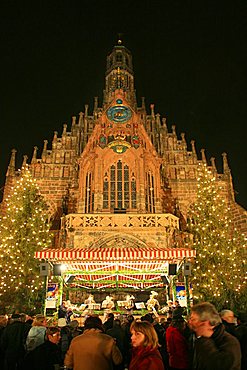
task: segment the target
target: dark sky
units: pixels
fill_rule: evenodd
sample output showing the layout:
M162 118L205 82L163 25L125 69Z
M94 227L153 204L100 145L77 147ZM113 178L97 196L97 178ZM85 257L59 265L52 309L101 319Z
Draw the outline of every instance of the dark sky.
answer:
M94 1L13 1L1 1L0 12L0 46L1 50L0 105L1 132L0 139L0 185L3 186L11 150L16 147L20 167L24 153L31 157L34 145L38 146L40 155L44 139L48 139L50 144L55 129L61 135L63 123L67 122L70 128L71 117L84 110L84 105L88 103L92 110L94 96L99 96L99 103L102 103L106 57L116 42L118 33L122 33L124 44L132 51L135 75L135 83L139 105L143 95L146 99L147 107L154 102L156 113L166 116L169 130L172 124L176 125L178 137L181 132L185 132L189 150L191 139L195 139L198 155L201 148L206 148L206 158L215 157L218 171L222 172L222 160L221 153L227 152L230 167L232 171L237 201L247 209L247 152L246 148L247 96L247 42L247 1L175 1L157 0Z

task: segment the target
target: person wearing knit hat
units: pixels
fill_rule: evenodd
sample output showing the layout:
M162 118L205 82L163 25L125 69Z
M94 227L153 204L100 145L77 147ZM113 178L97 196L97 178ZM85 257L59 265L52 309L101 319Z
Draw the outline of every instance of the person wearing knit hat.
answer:
M89 316L85 321L83 334L77 336L72 340L69 348L65 356L64 365L75 370L96 370L94 369L108 370L112 369L112 363L119 365L122 361L122 355L114 340L111 336L104 334L104 331L101 319L97 316Z

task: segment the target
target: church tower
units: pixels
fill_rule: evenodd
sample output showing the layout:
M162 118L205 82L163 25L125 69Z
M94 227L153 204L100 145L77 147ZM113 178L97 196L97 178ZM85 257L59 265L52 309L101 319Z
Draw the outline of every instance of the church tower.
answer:
M145 129L142 116L137 108L134 84L134 79L131 54L122 44L119 39L118 44L108 56L105 84L103 107L97 113L94 124L94 130L80 157L79 164L80 169L79 176L79 206L78 211L84 213L162 213L161 198L161 188L160 169L162 162Z
M124 93L126 98L133 107L136 107L136 99L134 85L134 77L132 61L132 56L130 52L126 47L122 45L122 41L118 39L118 45L114 47L111 53L107 57L106 75L105 82L105 86L103 102L103 109L111 102L114 95L116 91L121 89Z

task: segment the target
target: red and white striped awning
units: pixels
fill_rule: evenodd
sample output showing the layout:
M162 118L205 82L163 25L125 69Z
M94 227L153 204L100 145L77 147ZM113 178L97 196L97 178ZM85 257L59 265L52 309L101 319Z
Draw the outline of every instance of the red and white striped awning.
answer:
M184 258L194 258L196 255L196 251L194 250L182 248L176 248L148 247L129 247L123 248L113 247L97 248L89 247L87 248L76 248L54 249L46 249L35 253L35 258L40 259L62 261L70 260L99 261L125 261L148 260L175 260L173 259L181 260Z

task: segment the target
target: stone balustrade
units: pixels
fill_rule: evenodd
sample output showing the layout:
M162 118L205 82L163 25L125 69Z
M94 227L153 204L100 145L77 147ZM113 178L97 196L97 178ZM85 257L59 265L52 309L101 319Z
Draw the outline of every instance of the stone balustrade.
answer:
M179 229L179 219L175 216L171 214L111 214L104 214L71 214L67 215L62 218L62 228L68 232L73 232L77 230L98 231L103 230L109 230L109 228L116 230L131 230L156 229L162 231L166 230L166 232L172 231L175 229Z

